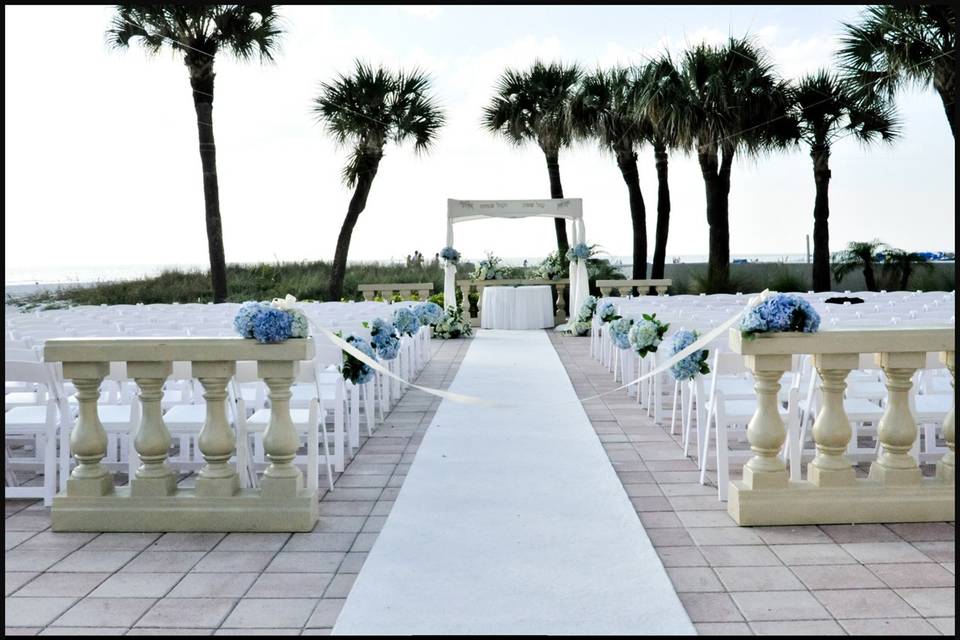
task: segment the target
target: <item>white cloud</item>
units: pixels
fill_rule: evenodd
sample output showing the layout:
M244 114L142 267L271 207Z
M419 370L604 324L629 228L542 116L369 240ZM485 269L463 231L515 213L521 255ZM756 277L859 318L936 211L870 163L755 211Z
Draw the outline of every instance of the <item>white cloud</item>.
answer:
M431 20L438 18L443 13L443 7L436 5L403 5L398 7L404 12L416 17L425 18Z

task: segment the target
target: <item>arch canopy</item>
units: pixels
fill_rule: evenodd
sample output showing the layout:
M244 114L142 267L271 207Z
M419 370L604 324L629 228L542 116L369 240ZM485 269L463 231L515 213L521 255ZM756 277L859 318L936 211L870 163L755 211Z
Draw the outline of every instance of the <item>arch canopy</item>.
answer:
M578 198L510 200L447 200L447 246L454 247L453 224L460 222L492 218L515 219L530 217L562 218L572 221L572 245L585 242L582 199ZM589 294L588 278L585 260L575 260L570 263L570 289L571 317L575 317L576 312ZM455 281L456 269L455 265L445 265L444 294L445 305L450 305L450 301L455 299Z
M452 223L487 218L511 218L540 217L563 218L571 220L577 220L582 219L582 198L565 198L563 199L514 200L464 200L448 199L448 222Z

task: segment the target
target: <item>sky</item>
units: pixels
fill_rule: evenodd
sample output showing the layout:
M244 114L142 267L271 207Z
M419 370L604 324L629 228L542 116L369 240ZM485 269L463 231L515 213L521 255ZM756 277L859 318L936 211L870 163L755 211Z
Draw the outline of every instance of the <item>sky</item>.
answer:
M350 260L400 259L416 250L431 256L445 245L446 199L547 198L550 188L542 152L535 146L516 148L480 129L481 112L500 74L507 66L522 67L537 58L579 63L587 68L642 62L665 48L676 54L689 44L751 34L766 48L780 73L791 78L830 64L843 21L855 20L861 6L722 6L340 7L280 6L287 32L275 64L243 63L218 55L214 115L222 219L227 262L331 259L351 192L339 178L349 150L337 147L310 112L320 84L352 69L353 60L428 71L448 121L430 152L419 156L409 147L388 147L352 240ZM5 12L5 268L107 265L202 265L208 262L195 116L185 67L172 53L150 58L140 49L110 50L103 35L112 11L108 6L6 7ZM830 227L832 251L851 240L875 238L909 250L954 250L954 143L937 94L914 89L898 98L903 137L894 144L865 148L849 137L833 148ZM803 254L813 223L814 184L808 151L801 146L795 151L735 162L730 198L731 254ZM614 256L631 255L628 194L613 158L589 143L561 152L560 166L565 196L583 198L587 240ZM552 222L546 219L470 221L456 226L456 247L466 256L541 257L556 247ZM708 241L703 184L695 158L676 154L669 159L672 211L668 255L706 255ZM640 171L652 257L656 210L656 181L652 149L640 148Z

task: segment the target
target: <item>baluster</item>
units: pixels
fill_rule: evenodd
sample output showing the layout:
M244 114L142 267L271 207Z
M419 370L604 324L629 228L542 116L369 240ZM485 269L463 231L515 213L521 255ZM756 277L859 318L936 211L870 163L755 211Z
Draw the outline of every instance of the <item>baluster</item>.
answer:
M142 463L131 482L131 496L171 496L176 490L176 475L167 462L168 455L172 440L169 432L163 420L161 407L162 389L165 379L172 373L172 362L127 362L127 374L135 380L139 388L139 396L141 404L141 421L134 440L134 446Z
M477 292L477 313L478 325L482 317L482 313L481 309L484 287L485 285L481 284L477 284L476 288Z
M665 295L668 290L668 286L662 285L655 287L658 296L662 296Z
M360 293L363 301L367 301L368 299L366 290L361 289Z
M880 353L875 356L877 362L886 374L886 385L888 392L886 409L879 422L878 433L881 449L878 459L870 466L869 478L889 485L918 485L921 481L922 475L916 461L909 453L917 436L917 425L910 409L908 395L912 385L911 378L915 371L925 364L925 353L900 352L898 353Z
M814 484L821 487L842 486L852 485L855 481L855 473L850 460L844 455L852 434L852 430L843 403L844 392L847 386L845 381L850 371L859 366L859 353L849 354L814 354L814 364L821 377L822 404L813 426L813 436L817 450L815 458L808 467L808 479ZM803 442L797 443L796 455L802 455Z
M67 496L104 496L114 493L113 473L107 471L100 462L106 454L108 438L98 415L97 405L100 395L99 386L109 370L109 362L81 363L63 362L64 377L72 380L76 388L79 406L77 423L70 436L71 453L78 463L67 482Z
M464 313L464 319L469 321L471 317L471 307L468 296L470 287L469 284L462 284L460 288L461 288L462 298L461 303Z
M780 388L780 380L784 372L791 369L791 355L747 355L745 359L746 365L754 374L758 408L748 424L747 437L754 455L743 468L743 482L751 489L787 488L787 479L785 463L778 456L786 438L785 426L779 412L778 392Z
M290 389L295 377L298 363L291 361L259 361L258 366L258 373L268 387L271 410L270 420L263 437L263 445L266 456L270 461L262 479L263 496L284 497L292 497L298 495L304 488L303 476L293 462L300 445L300 441L290 415L289 401L292 394Z
M556 314L555 316L558 324L566 321L566 315L564 310L565 304L565 292L567 287L567 283L557 283L557 301Z
M239 492L239 480L236 469L228 463L236 448L235 434L229 425L226 410L226 387L230 379L234 375L236 363L231 361L192 362L192 373L197 377L204 389L203 395L206 402L206 418L198 439L198 446L205 460L205 464L199 473L196 483L196 493L200 496L231 496Z
M937 477L942 483L955 484L955 402L952 398L950 408L943 421L942 429L948 450L937 464ZM955 397L955 352L949 351L941 353L940 358L948 370L951 377L951 387L954 391L951 395Z

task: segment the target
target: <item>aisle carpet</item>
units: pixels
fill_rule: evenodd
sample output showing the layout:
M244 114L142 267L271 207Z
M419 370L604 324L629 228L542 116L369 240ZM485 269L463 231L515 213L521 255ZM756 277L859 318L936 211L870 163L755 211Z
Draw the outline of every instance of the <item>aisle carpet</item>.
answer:
M443 401L426 434L394 506L351 591L334 629L334 634L527 633L572 634L692 634L696 633L590 424L547 334L541 331L479 331L449 390L509 402L529 401L543 404L520 408L480 408Z

